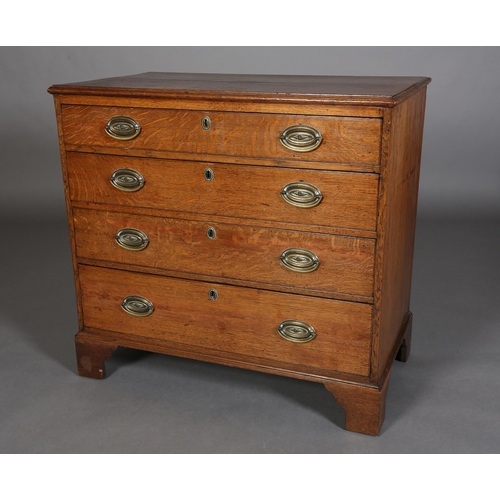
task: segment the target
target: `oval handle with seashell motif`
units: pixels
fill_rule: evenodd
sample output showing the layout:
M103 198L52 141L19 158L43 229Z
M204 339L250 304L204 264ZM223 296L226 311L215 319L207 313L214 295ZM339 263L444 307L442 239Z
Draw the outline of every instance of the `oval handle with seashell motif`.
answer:
M129 314L136 316L148 316L153 313L154 309L153 303L144 297L140 296L131 295L124 298L121 304L122 309Z
M286 267L286 268L295 272L306 273L314 271L319 267L320 262L316 254L309 250L301 248L288 248L281 254L280 259L281 264Z
M300 152L307 152L312 151L318 148L322 141L322 136L320 132L311 126L305 125L294 125L289 127L282 132L280 136L280 141L283 146L290 150Z
M112 117L107 123L105 127L105 132L111 137L115 139L123 141L127 141L133 139L138 136L141 131L141 127L137 121L130 117L120 115Z
M315 186L309 183L303 182L293 182L284 186L281 192L281 195L286 202L294 206L302 208L311 208L319 204L323 197L321 191Z
M134 192L139 190L145 185L145 181L142 175L138 172L134 170L125 168L114 171L110 178L111 184L116 188L122 191L129 192Z
M118 231L115 237L115 240L119 246L128 250L135 251L140 251L144 249L148 246L149 242L147 235L143 232L137 229L133 228L123 228Z
M306 343L312 341L316 337L316 333L314 328L309 324L305 322L297 320L285 320L278 326L277 330L281 337L289 341L297 343Z

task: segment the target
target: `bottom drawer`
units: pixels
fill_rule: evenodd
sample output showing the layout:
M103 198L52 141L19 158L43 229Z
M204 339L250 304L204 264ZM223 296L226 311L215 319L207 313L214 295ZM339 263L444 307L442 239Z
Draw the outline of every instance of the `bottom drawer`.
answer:
M147 275L137 273L80 265L79 270L84 322L85 327L112 331L216 350L222 356L230 353L273 361L368 376L370 361L371 305L354 303L232 286Z

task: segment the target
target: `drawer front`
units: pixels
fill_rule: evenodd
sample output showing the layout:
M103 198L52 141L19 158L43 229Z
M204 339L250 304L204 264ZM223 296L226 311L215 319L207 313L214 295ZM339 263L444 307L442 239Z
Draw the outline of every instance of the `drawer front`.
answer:
M371 319L372 306L367 305L231 286L160 277L80 265L79 269L85 327L119 332L168 341L174 343L217 350L220 355L233 353L264 359L270 362L277 361L366 376L369 372ZM134 297L145 298L151 305L153 312L146 316L131 315L123 309L122 304L132 312L147 308L140 305ZM312 340L302 343L288 340L277 332L280 325L282 333L289 338L303 338L311 334ZM288 320L297 320L304 323L297 326L282 323Z
M374 231L376 227L378 175L369 174L218 164L73 153L67 153L70 195L73 201L81 201L160 209L175 211L256 219ZM282 194L285 187L298 182L306 183L320 191L322 199L316 206L296 206L285 200ZM114 173L122 169L133 170L143 178L145 184L137 191L127 192L114 187L110 180ZM211 180L207 180L207 168L211 171ZM293 202L293 197L289 193L288 200Z
M116 149L116 154L126 154L127 149L144 149L157 151L261 158L302 160L335 163L358 164L377 166L380 162L381 120L377 118L362 118L218 112L95 106L75 106L62 106L62 120L65 142L68 150L73 145L97 146ZM122 116L132 118L140 128L139 134L127 141L111 137L105 129L110 119ZM295 151L288 147L309 149L317 144L309 145L309 139L314 140L314 134L307 130L301 132L289 128L297 125L311 127L321 135L320 145L311 151ZM126 130L130 129L132 137L139 130L128 124L117 124ZM281 140L285 131L288 137Z
M170 270L294 287L302 289L351 294L370 297L373 291L374 240L260 228L227 224L217 224L144 216L74 208L74 216L77 257L82 258L136 265L156 269Z

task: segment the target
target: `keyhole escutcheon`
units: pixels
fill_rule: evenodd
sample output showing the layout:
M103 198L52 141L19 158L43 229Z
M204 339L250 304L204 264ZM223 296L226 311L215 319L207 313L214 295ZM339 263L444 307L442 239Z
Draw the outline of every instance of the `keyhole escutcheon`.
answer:
M214 240L216 237L216 232L215 228L209 226L206 232L208 238L212 240Z
M202 128L205 130L209 130L211 127L211 120L208 116L204 116L201 121Z
M206 168L204 171L204 176L205 180L210 182L211 181L214 179L214 173L212 169L210 168Z

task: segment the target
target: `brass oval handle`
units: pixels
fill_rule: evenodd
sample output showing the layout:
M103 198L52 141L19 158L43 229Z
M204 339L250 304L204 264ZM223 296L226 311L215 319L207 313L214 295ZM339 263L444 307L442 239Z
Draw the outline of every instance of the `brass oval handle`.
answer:
M124 298L121 304L122 309L129 314L136 316L147 316L153 313L154 309L153 303L144 297L140 296L131 295Z
M289 127L282 132L280 136L280 141L283 146L290 150L300 152L307 152L312 151L318 148L322 141L322 134L316 129L307 125L294 125Z
M133 228L123 228L116 233L115 240L118 245L128 250L135 251L140 251L144 249L148 246L149 242L147 235L143 232L137 229Z
M281 264L287 268L295 272L306 273L314 271L319 267L320 262L318 257L312 251L301 248L288 248L281 254L280 259Z
M115 139L125 141L133 139L138 136L141 131L141 127L137 121L130 117L124 116L115 116L110 119L106 125L105 128L106 133L111 137Z
M289 341L299 343L304 343L312 341L316 336L315 330L312 326L305 322L297 320L286 320L279 324L277 329L280 336Z
M286 185L281 191L281 195L286 202L294 206L302 208L310 208L319 204L323 198L321 191L315 186L309 183L303 182L293 182Z
M130 169L119 169L114 171L110 179L111 184L116 188L122 191L129 192L134 192L139 190L145 185L145 181L142 175L138 172L134 170Z

